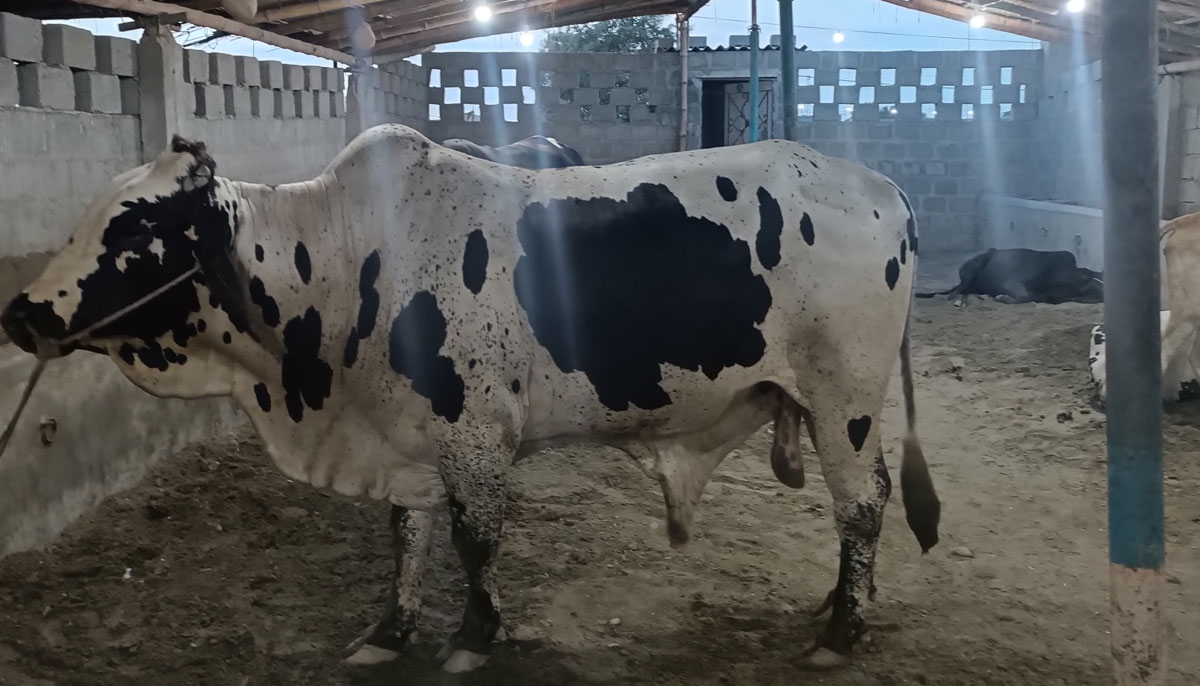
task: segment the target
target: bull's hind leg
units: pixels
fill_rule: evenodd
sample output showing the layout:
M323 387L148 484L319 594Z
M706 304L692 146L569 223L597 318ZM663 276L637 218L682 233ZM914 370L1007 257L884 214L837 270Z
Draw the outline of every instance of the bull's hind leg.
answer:
M891 493L891 481L879 447L879 413L849 417L833 408L814 412L819 456L826 482L834 499L834 511L840 542L840 558L837 585L825 603L832 608L831 617L801 665L813 669L828 669L846 664L853 645L865 630L864 610L874 594L873 582L875 558L885 505Z
M492 643L501 629L501 623L495 569L502 534L505 500L503 466L492 457L481 457L476 461L469 458L461 462L443 461L442 474L449 498L452 541L468 578L468 596L461 626L449 639L438 655L445 671L453 673L467 672L482 666L490 656Z
M387 602L383 619L371 628L348 648L355 651L346 661L351 664L364 665L386 662L396 658L406 648L419 620L422 598L422 574L431 538L432 515L427 512L412 510L393 505L391 509L390 526L395 567L389 590Z

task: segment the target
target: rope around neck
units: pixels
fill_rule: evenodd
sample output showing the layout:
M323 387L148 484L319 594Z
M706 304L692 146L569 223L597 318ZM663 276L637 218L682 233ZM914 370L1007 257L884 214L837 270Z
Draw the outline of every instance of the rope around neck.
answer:
M14 413L0 438L0 457L2 457L14 433L18 421L24 410L34 388L51 356L51 352L84 339L94 331L115 321L152 301L199 272L199 265L197 264L187 271L155 290L76 333L63 339L48 341L48 345L39 345L37 352L37 363L33 369Z

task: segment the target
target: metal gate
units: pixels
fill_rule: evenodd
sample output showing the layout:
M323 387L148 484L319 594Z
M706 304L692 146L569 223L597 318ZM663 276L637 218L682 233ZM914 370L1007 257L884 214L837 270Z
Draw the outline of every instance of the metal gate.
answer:
M750 142L749 130L750 104L750 86L749 81L725 84L725 105L726 123L724 144L728 146ZM771 126L771 117L773 101L772 81L760 78L759 109L759 139L764 140L772 137Z

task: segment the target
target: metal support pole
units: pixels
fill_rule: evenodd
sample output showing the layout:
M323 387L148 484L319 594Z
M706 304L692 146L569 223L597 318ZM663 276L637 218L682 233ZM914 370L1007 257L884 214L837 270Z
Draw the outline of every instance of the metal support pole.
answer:
M749 28L750 48L750 115L749 142L755 142L759 141L759 102L760 96L759 73L759 49L760 31L757 21L757 0L751 0L751 24Z
M783 90L784 110L783 120L784 128L784 139L793 141L797 140L796 127L798 116L796 95L797 73L795 66L795 43L792 0L779 0L779 4L781 28L781 77Z
M677 20L677 35L679 43L680 64L681 70L680 94L679 145L679 151L687 151L688 105L688 82L689 26L689 21L680 14Z
M1162 603L1164 588L1164 536L1160 338L1159 215L1158 125L1156 108L1157 32L1156 3L1149 0L1102 0L1102 85L1103 147L1106 181L1104 224L1105 325L1108 337L1107 380L1108 491L1113 672L1116 686L1163 686L1167 673L1165 624Z

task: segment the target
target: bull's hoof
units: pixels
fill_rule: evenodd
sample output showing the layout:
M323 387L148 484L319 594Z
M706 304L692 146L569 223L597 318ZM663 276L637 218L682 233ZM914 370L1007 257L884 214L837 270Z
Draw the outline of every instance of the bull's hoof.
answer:
M827 648L819 647L800 660L798 666L802 669L810 671L828 671L848 666L850 662L849 656L841 654Z
M369 644L363 644L349 657L344 660L346 664L358 666L376 665L392 661L396 659L400 656L399 652Z
M490 656L485 654L480 654L465 650L454 650L442 665L442 670L448 673L457 674L469 672L473 671L483 666L488 660Z

